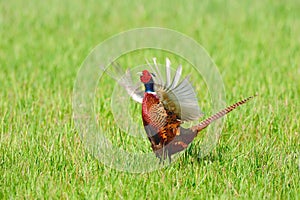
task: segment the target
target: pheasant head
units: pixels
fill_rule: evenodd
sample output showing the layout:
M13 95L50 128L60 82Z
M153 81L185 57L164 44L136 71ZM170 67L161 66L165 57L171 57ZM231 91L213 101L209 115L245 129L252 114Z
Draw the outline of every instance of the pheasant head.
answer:
M141 74L140 79L143 84L144 84L145 88L145 92L154 92L154 82L152 76L156 76L153 74L151 74L148 70L144 70L139 74Z

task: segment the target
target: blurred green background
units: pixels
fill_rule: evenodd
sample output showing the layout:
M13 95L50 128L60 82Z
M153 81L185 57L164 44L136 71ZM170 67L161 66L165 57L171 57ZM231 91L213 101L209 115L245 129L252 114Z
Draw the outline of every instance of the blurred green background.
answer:
M0 1L0 71L0 199L64 198L157 199L176 199L239 198L300 199L300 186L299 98L300 94L300 4L298 0L280 1L175 1L57 1ZM155 26L173 29L192 37L205 48L217 65L222 76L226 91L227 102L232 103L240 99L258 92L258 98L227 117L222 137L216 149L205 158L197 159L197 140L179 160L168 167L151 173L137 174L116 171L103 165L86 151L74 126L72 118L72 92L76 74L85 58L96 45L111 36L125 30L148 26ZM100 102L99 110L112 134L115 129L109 103ZM108 84L100 87L108 91L112 86ZM129 59L126 64L143 62Z

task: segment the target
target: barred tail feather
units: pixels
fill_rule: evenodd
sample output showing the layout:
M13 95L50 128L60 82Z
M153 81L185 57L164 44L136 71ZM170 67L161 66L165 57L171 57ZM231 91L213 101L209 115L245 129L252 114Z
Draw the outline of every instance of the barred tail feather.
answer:
M240 101L222 110L206 119L199 123L199 124L192 127L191 128L192 131L195 132L199 132L204 129L210 124L214 121L222 117L238 107L244 104L257 95L254 95Z

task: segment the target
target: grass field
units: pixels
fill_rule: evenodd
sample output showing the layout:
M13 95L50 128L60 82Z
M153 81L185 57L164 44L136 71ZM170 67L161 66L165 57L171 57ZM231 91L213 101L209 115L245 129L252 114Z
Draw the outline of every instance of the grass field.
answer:
M119 1L13 1L0 1L0 162L0 199L33 199L37 198L72 199L198 199L218 198L223 199L239 198L244 199L300 199L300 60L300 4L297 0L283 1L209 1L180 2L166 1L123 2ZM96 45L114 34L133 28L157 26L173 29L188 35L204 46L218 67L223 79L226 91L227 105L257 92L259 95L255 100L228 115L219 144L208 156L198 159L198 146L201 135L184 155L168 167L149 173L134 174L115 170L104 165L86 151L72 120L72 92L77 73L83 60ZM103 102L100 98L99 114L103 115L102 124L106 124L108 130L116 130L109 104ZM205 113L210 113L210 99L200 99L200 104ZM144 63L143 58L137 61L129 58L122 64ZM196 87L201 97L210 97L199 87L200 83ZM102 84L101 90L111 90L112 84ZM147 51L147 57L160 56ZM150 151L150 145L143 148Z

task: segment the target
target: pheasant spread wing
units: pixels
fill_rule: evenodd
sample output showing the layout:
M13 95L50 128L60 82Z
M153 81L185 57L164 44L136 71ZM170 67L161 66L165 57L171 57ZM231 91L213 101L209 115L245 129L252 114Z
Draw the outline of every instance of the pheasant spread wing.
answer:
M130 71L128 68L126 72L123 76L118 82L120 85L124 87L127 92L132 98L135 101L139 103L142 103L144 94L144 91L138 86L140 85L134 85L133 82Z
M157 75L154 77L155 81L155 89L158 97L163 104L166 109L176 114L180 120L185 121L191 121L198 120L202 114L199 107L197 98L194 90L192 86L189 81L189 76L179 83L182 72L182 66L178 67L172 80L171 79L171 71L170 62L168 58L166 60L166 70L165 74L166 78L164 79L162 74L159 69L157 64L155 58L153 58L154 64L153 70Z
M128 68L125 72L122 68L118 63L112 63L112 67L109 68L105 70L105 72L117 81L120 86L124 88L130 97L135 101L139 103L142 103L144 92L141 88L140 85L140 83L136 84L134 84L131 74L130 70Z

